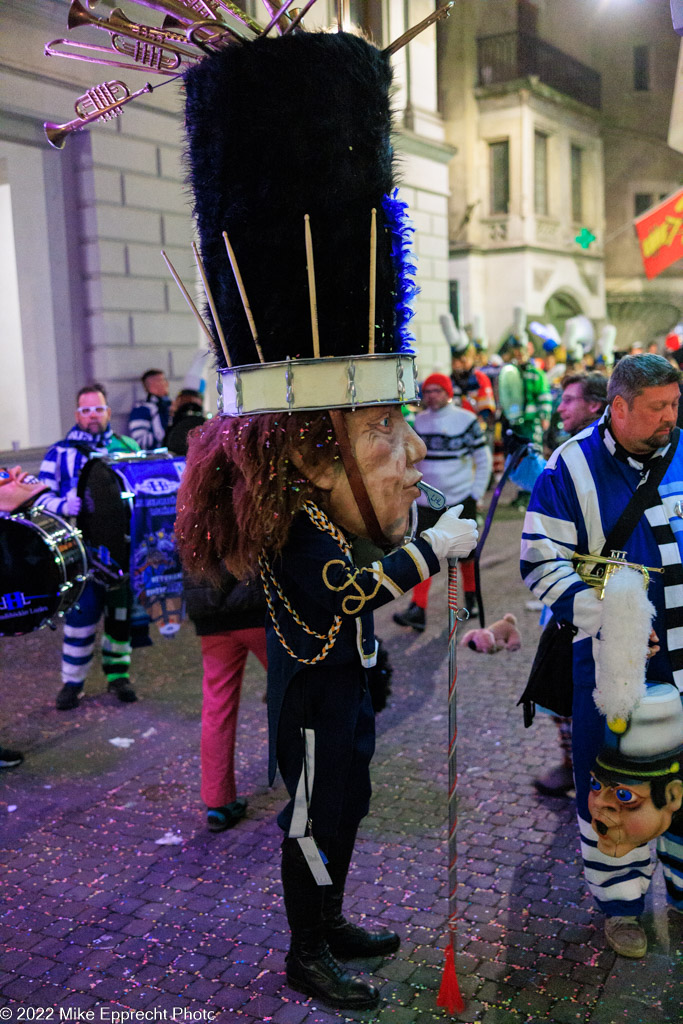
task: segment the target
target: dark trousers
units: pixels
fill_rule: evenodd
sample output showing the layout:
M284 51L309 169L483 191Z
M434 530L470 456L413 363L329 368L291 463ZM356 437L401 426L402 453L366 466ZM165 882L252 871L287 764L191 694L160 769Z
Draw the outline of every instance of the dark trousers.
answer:
M284 699L278 727L277 752L279 768L291 799L278 817L278 824L287 833L290 827L296 790L303 767L304 742L301 729L307 728L315 731L315 770L309 810L313 835L320 844L339 834L355 833L361 819L368 813L371 790L369 768L375 745L375 721L364 668L359 664L326 666L305 667L291 680Z

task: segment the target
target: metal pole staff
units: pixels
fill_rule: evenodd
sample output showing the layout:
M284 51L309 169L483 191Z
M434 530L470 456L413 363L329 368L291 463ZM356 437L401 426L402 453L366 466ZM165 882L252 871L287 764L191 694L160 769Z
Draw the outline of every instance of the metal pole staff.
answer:
M448 924L449 936L445 954L445 962L442 980L437 999L437 1006L445 1008L451 1013L460 1012L465 1008L459 988L455 966L455 943L457 931L457 806L456 801L457 779L457 647L456 634L459 617L457 579L458 559L448 559L448 582L447 586L448 608L448 646L449 660L448 716L449 728L448 765Z
M457 670L457 648L456 633L459 616L466 620L469 616L467 609L458 609L458 592L457 587L458 559L448 558L447 598L448 602L448 666L449 676L448 699L449 740L448 751L448 903L449 907L448 920L449 938L445 953L445 962L442 980L437 999L437 1006L446 1008L450 1013L461 1012L465 1007L459 988L455 967L455 947L457 920L457 815L456 800L457 778L457 709L456 692ZM431 507L436 510L444 509L446 505L445 495L433 487L420 480L417 486L423 491Z

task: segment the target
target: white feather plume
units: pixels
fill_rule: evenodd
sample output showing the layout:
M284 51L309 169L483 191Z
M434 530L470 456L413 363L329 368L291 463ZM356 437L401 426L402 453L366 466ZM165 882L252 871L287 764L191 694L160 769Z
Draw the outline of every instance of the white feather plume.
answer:
M592 322L582 313L568 319L565 324L565 329L563 337L563 343L568 354L571 352L576 354L583 355L591 350L595 341L595 331Z
M597 343L597 350L606 365L612 365L614 361L614 348L617 332L616 326L607 323L601 330Z
M472 318L472 335L473 339L481 349L488 349L488 340L486 334L483 315L480 313L475 313Z
M624 567L613 574L605 586L599 650L596 668L597 684L594 693L595 704L609 722L615 719L627 719L645 691L645 674L648 646L655 610L646 593L643 583L643 577L637 570Z
M465 332L459 330L456 326L452 313L450 313L440 315L439 320L444 336L448 344L451 348L454 354L464 352L469 344L469 340Z

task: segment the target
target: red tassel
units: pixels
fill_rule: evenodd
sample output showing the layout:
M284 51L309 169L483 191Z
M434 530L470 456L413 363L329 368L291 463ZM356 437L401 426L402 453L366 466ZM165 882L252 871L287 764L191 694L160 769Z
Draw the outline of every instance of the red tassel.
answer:
M442 980L437 999L437 1006L447 1009L451 1013L464 1011L464 1003L459 988L456 973L452 943L449 943L446 949L445 963Z

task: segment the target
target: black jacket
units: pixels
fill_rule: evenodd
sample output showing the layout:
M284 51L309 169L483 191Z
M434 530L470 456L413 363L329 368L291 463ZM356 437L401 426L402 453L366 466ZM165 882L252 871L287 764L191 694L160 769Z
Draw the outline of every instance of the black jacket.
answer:
M224 569L221 585L216 587L186 577L184 593L187 613L200 637L222 632L261 627L265 626L266 604L262 583L259 577L249 581L239 581Z
M188 448L188 435L191 430L205 422L205 418L201 407L194 403L187 403L179 408L174 415L173 420L166 433L164 440L164 444L173 454L186 456Z

